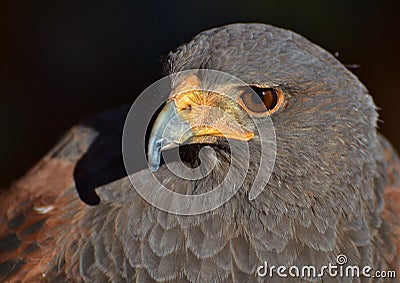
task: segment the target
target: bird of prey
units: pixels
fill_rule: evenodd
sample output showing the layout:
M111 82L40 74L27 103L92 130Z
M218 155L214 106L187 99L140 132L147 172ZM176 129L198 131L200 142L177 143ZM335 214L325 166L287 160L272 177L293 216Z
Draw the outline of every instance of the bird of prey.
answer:
M197 91L189 88L203 82L201 77L181 77L179 81L189 89L181 93L172 93L155 123L149 139L150 144L158 139L159 129L166 126L168 115L173 110L186 125L209 116L207 105L212 105L231 115L244 130L237 133L227 122L224 126L228 136L208 128L190 128L193 137L179 147L181 158L188 167L198 167L200 150L206 145L214 150L214 155L203 155L204 160L218 158L211 173L199 180L187 180L173 174L159 158L160 147L148 146L149 167L126 173L123 165L121 149L122 130L128 106L98 115L72 128L50 152L24 176L1 194L0 204L0 282L15 282L65 281L72 282L246 282L269 281L298 282L310 278L272 278L259 276L256 270L266 262L271 266L322 266L336 263L337 255L346 255L348 264L354 266L370 266L373 270L400 271L400 163L395 151L386 139L377 132L378 115L374 103L365 86L331 54L294 32L264 24L232 24L203 32L168 55L167 72L172 73L195 69L211 69L231 74L246 83L254 92L243 92L243 86L230 85L226 94ZM127 175L135 180L143 189L151 191L157 185L149 180L151 174L177 192L195 195L213 190L231 165L233 160L241 161L242 156L233 156L226 145L228 139L248 145L251 155L244 181L236 194L223 205L211 211L195 215L184 215L169 213L151 205L134 189ZM272 119L276 137L276 158L270 179L258 197L249 200L249 191L256 174L265 174L254 169L260 156L260 144L270 132L255 128L250 120L257 120L261 126L266 119ZM317 281L356 282L363 278L312 278ZM171 129L170 140L164 140L165 146L177 141ZM242 166L234 168L239 174Z

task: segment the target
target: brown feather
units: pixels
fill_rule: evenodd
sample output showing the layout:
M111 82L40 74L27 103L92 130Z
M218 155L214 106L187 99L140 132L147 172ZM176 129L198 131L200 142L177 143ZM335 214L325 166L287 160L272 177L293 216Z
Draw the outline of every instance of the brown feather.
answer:
M22 178L13 184L7 191L3 192L0 196L4 205L0 206L0 265L7 266L9 262L18 259L21 263L7 274L7 281L37 281L45 278L48 271L53 267L48 265L55 259L57 251L54 247L67 231L78 228L74 223L79 222L79 217L84 214L85 206L78 198L74 187L73 172L77 161L89 145L80 149L81 155L71 156L71 160L67 160L46 156ZM74 128L63 140L60 145L64 143L66 139L82 140L82 136L87 134L86 130ZM76 235L84 233L79 231Z
M395 150L386 139L382 137L381 139L387 166L386 169L388 181L384 194L384 209L381 215L388 225L390 230L389 237L392 244L392 250L389 258L393 258L391 266L396 270L397 274L400 274L400 163L398 155Z
M263 193L252 202L248 200L248 189L254 180L254 170L250 171L240 191L228 202L214 211L200 215L184 216L168 214L149 205L134 190L121 165L121 135L126 111L121 109L100 116L88 123L90 127L81 126L73 128L52 151L48 154L26 175L0 196L0 281L12 282L63 281L83 282L120 281L134 282L165 281L220 282L225 281L252 282L256 280L255 269L265 260L273 264L317 265L333 263L338 252L347 252L351 263L373 263L375 268L388 268L388 263L400 273L400 163L393 149L384 138L379 138L387 159L384 167L374 128L377 116L372 100L362 85L332 56L295 34L265 25L236 25L203 34L171 56L172 69L207 67L223 70L236 74L246 81L263 78L276 79L268 83L285 85L292 95L282 112L286 115L274 118L279 147L273 175ZM228 154L220 148L219 154L224 157L213 172L203 180L194 182L177 178L162 166L157 173L161 180L176 185L178 191L194 192L212 190L224 171ZM150 170L138 170L135 176L140 184L150 190L159 184L149 178ZM228 58L228 54L238 54L244 65ZM95 206L90 206L80 199L84 194ZM340 87L345 88L346 95L335 93ZM255 44L242 44L245 37L248 42L253 40ZM270 68L265 68L265 62L259 58L266 58ZM190 147L190 156L194 155L196 147ZM79 191L86 186L91 192ZM199 65L199 60L211 65ZM258 65L260 73L256 79ZM90 195L95 190L98 195Z

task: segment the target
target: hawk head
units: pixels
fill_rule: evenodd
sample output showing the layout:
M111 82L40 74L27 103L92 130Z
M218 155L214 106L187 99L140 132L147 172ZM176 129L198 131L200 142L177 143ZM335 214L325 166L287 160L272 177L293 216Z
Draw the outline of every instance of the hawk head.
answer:
M151 169L157 172L160 159L160 151L180 144L182 157L188 166L199 166L198 154L203 146L211 146L217 154L205 154L203 162L214 166L211 173L201 180L189 181L191 190L194 194L213 190L236 159L235 169L239 176L245 168L245 180L232 200L220 209L219 214L233 215L241 222L247 222L253 214L265 229L278 229L281 236L295 238L319 251L331 251L348 240L337 241L338 236L343 239L356 238L343 230L356 230L369 239L368 227L379 227L384 181L382 154L376 133L377 113L372 98L359 80L329 53L299 35L286 30L263 24L235 24L202 32L190 42L169 55L169 70L172 75L187 70L201 69L172 77L172 91L165 107L158 116L151 133L148 156ZM260 158L263 154L276 157L271 177L259 196L253 200L249 200L250 189L256 177L268 173L261 167ZM248 147L250 154L249 166L245 167L241 162L245 157L239 153L233 154L226 145L228 141L240 143ZM239 80L224 80L216 76L212 78L202 73L205 68L230 74ZM272 135L276 141L276 148L269 146Z
M317 199L331 198L332 194L358 199L362 197L374 181L377 136L375 131L377 116L374 104L366 89L357 78L329 53L300 36L289 31L262 24L234 24L200 33L190 42L169 55L168 66L171 74L187 70L200 69L173 77L171 84L173 89L164 109L160 113L152 130L149 146L149 162L152 169L157 171L160 160L160 151L179 144L184 145L181 150L185 161L197 165L196 153L202 145L210 145L223 156L227 150L226 139L244 142L249 146L252 166L258 161L260 153L260 144L264 141L270 142L269 136L276 136L276 160L271 179L264 192L273 203L309 205ZM239 79L222 79L217 76L210 77L202 69L210 69L227 73ZM229 159L221 159L217 166L228 166ZM263 147L264 151L275 150L267 145ZM271 133L270 120L273 124L276 133ZM248 174L255 174L256 170L249 170ZM235 156L239 161L241 156Z

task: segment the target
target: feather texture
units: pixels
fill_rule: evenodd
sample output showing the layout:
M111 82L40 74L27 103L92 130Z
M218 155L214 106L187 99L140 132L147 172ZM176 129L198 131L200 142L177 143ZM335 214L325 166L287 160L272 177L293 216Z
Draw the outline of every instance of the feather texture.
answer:
M400 271L400 163L394 150L387 141L376 132L377 114L372 100L363 85L330 54L295 33L265 25L244 24L227 26L202 33L170 55L170 72L194 68L208 68L228 72L248 82L282 86L287 95L285 107L273 117L278 145L274 171L268 184L259 197L252 201L247 198L259 165L260 149L257 139L250 142L251 165L241 188L228 202L211 212L190 216L170 214L151 206L133 188L123 168L120 141L127 107L100 115L70 130L52 151L47 154L36 166L1 195L0 216L0 281L11 282L63 281L72 282L284 282L298 282L299 278L257 278L257 268L266 262L270 265L321 266L336 262L338 254L345 254L352 265L371 265L375 269ZM219 162L215 169L201 181L182 180L161 166L156 177L177 192L197 194L215 189L229 166L229 153L221 144L214 145ZM147 166L129 174L149 191L161 185L152 179ZM231 156L238 160L234 178L243 175L242 156ZM187 148L183 155L194 156L202 147L197 145ZM345 282L340 278L330 278L332 282Z

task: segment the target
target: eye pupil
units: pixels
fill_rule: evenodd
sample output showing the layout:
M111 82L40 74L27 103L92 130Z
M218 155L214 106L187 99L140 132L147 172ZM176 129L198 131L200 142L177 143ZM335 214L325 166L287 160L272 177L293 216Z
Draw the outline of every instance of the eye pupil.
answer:
M278 101L278 96L274 89L267 89L263 91L263 100L265 107L269 110L271 110L277 105Z
M246 91L241 95L241 99L245 107L252 112L259 113L264 113L273 111L277 109L280 104L282 98L282 94L277 90L273 88L263 88L252 86L252 91Z

